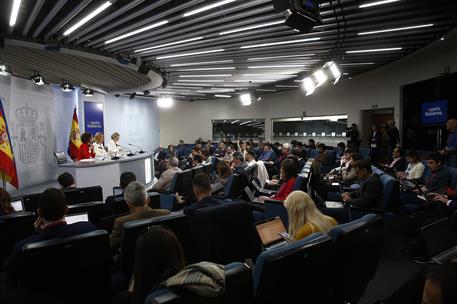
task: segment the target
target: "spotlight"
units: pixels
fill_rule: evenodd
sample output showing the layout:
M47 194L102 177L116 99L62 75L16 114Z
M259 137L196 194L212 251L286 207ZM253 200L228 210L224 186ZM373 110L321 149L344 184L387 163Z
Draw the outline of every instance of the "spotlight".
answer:
M242 105L244 106L248 106L252 104L252 100L251 95L250 93L247 93L240 95L240 100Z
M33 84L35 84L39 86L44 85L45 83L42 76L39 73L35 72L34 71L34 75L29 78L35 83Z
M309 77L307 77L303 79L301 84L302 88L306 93L306 96L313 94L314 91L316 87L313 80Z
M320 69L321 70L317 70L313 75L316 81L316 88L320 86L328 80L328 78L324 71Z
M327 73L332 75L334 79L333 84L336 84L339 80L341 76L341 72L338 67L333 61L328 61L330 62L326 62L323 67L323 70L326 71ZM327 72L328 71L329 69L330 73Z
M148 90L146 90L142 93L146 96L150 94L150 91Z
M69 82L65 82L63 83L62 83L61 87L63 92L73 92L74 90L74 89L73 85Z
M170 97L160 97L157 101L157 103L158 107L163 108L168 108L172 107L173 103L173 99Z
M5 64L0 64L0 75L4 76L8 76L11 75L11 70L9 66Z
M84 89L83 91L83 95L87 97L89 97L93 96L93 92L94 93L92 89Z
M132 93L131 93L129 98L132 99L134 99L136 95L136 92Z

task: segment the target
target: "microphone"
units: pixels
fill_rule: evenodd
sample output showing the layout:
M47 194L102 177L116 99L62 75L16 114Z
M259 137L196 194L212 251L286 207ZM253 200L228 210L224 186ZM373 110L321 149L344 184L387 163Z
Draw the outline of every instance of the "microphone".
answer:
M121 159L117 156L117 152L116 154L115 152L113 157L111 157L111 160L117 160Z
M140 148L140 151L138 153L140 154L145 153L142 149L142 147L140 146L129 143L128 144L128 145L138 148Z
M118 146L121 147L121 148L129 151L130 152L126 155L129 157L136 155L132 152L132 150L126 147L124 147L120 145Z

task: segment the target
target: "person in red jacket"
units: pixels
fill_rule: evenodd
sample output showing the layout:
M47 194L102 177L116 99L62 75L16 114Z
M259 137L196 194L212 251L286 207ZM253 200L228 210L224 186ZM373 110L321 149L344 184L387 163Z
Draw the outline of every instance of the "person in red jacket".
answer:
M92 143L91 142L92 138L91 134L86 132L81 135L81 140L82 144L80 146L78 151L77 158L78 161L84 159L94 158L95 156Z
M272 197L264 196L259 196L259 200L263 201L269 199L279 200L284 201L288 195L292 192L297 176L298 166L295 160L290 159L286 159L281 163L280 174L280 179L282 183L277 194L270 196Z

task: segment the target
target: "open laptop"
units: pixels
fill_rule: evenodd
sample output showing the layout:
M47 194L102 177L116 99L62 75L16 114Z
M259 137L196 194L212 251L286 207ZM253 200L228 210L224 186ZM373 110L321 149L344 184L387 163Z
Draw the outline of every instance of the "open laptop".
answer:
M259 203L263 204L263 201L260 201L257 197L256 198L254 194L249 187L250 186L246 186L244 189L245 192L248 196L250 201L252 202Z
M121 187L113 187L113 194L114 196L118 195L123 194L123 191Z
M270 250L288 244L288 241L284 238L288 236L288 235L285 227L280 217L277 217L269 219L256 223L255 226L258 235L260 239L264 250Z
M262 188L259 184L258 185L255 179L253 179L251 183L252 183L252 184L256 189L259 192L270 195L277 193L277 191L275 191L267 189Z
M428 257L433 261L439 264L451 259L457 257L457 245L447 218L442 219L421 228L422 235L425 245Z
M86 213L80 213L67 215L65 216L65 220L67 223L68 224L72 224L78 222L89 222L88 215L87 211Z
M24 211L24 207L23 203L21 199L14 199L10 202L15 212L20 212Z

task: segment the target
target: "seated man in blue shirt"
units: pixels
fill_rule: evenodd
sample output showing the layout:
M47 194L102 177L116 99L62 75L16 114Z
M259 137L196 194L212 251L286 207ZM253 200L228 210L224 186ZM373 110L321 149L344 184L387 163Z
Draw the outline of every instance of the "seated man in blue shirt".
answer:
M270 145L266 144L263 151L258 158L258 161L262 161L267 162L274 161L276 158L276 156Z
M20 263L23 246L30 243L52 239L56 239L74 236L80 234L95 231L97 228L88 222L77 222L69 225L65 222L64 217L68 209L64 194L61 190L54 188L48 188L41 195L39 203L39 208L37 209L38 217L34 224L38 234L32 236L26 239L16 242L12 252L6 262L6 272L10 275L14 277L17 272L17 268Z
M211 197L212 188L211 187L211 183L210 179L208 175L204 173L200 173L193 178L192 185L193 192L198 201L183 209L183 213L188 216L192 215L195 211L202 208L214 206L219 205L222 203L220 200Z

